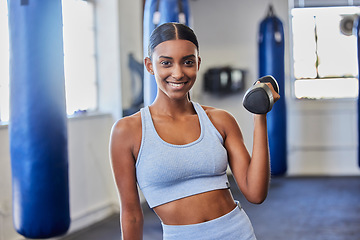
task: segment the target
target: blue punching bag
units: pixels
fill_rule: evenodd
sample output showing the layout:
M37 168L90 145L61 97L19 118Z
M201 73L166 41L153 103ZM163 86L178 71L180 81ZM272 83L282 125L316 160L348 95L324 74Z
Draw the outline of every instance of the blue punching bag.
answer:
M189 7L188 0L146 0L145 5L144 11L143 34L143 49L144 57L148 57L148 50L149 38L153 30L158 26L164 23L171 22L177 22L185 24L189 27ZM144 105L146 106L152 104L156 97L157 93L157 85L154 76L147 72L146 68L144 71Z
M358 64L358 73L359 71L358 78L359 81L360 77L359 79L360 71L360 18L358 17L354 25L354 33L357 38L357 46ZM358 116L358 156L358 164L360 168L360 84L357 85L359 85L358 94L357 106Z
M272 5L271 7L270 5L268 15L260 24L259 43L259 73L260 77L267 75L272 75L277 81L280 89L279 93L281 97L274 106L272 110L267 114L268 128L269 144L271 164L271 171L272 175L281 175L286 173L287 167L287 152L286 129L286 116L285 93L284 89L285 85L284 80L284 34L282 22L274 14Z
M61 0L8 0L10 47L10 121L9 128L12 181L13 205L13 220L16 231L27 238L48 238L67 233L70 223L68 170L67 135L67 121L65 103L64 65L63 56L62 10Z

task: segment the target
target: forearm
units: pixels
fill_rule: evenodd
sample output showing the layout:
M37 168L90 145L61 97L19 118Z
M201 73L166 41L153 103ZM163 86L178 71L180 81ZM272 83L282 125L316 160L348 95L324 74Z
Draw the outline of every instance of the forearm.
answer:
M249 190L250 198L252 198L252 202L259 203L263 202L267 195L270 178L270 169L269 152L267 130L267 126L266 115L254 115L254 126L253 147L252 154L247 173L247 185Z
M144 221L143 220L143 216L136 216L138 217L132 216L122 216L121 219L121 226L122 240L142 240L143 238L143 225Z

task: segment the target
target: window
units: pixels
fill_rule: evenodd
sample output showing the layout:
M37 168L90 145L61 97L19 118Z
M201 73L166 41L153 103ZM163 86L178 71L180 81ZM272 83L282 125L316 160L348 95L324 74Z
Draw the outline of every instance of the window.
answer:
M94 17L94 7L92 3L88 1L78 0L68 0L62 1L63 7L64 65L66 94L67 114L71 115L79 111L95 110L97 107L97 91L96 68ZM8 29L7 6L7 1L0 1L0 96L0 121L9 121L9 44Z
M95 110L97 107L97 91L96 68L95 41L94 11L92 2L81 0L62 1L63 7L63 17L64 53L64 62L66 93L67 113L70 115L78 111L91 110Z
M294 87L294 93L297 98L320 99L349 98L356 98L358 95L358 78L357 42L356 36L352 34L352 25L360 13L360 7L338 7L293 8L291 11L291 17L293 40L293 75L295 80Z
M8 26L7 5L7 1L0 1L0 59L0 121L8 121L9 117L9 47Z

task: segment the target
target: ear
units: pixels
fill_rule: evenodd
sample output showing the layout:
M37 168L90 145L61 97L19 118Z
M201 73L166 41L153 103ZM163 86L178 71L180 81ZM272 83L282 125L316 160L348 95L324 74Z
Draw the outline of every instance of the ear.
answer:
M200 69L201 59L200 55L199 57L198 55L198 71Z
M151 60L149 57L147 57L144 59L144 63L146 68L149 73L153 75L154 74L152 61Z

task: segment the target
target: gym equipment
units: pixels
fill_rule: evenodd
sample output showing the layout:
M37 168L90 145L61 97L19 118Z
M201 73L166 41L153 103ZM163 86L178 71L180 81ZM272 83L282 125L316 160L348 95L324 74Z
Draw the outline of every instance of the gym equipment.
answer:
M203 85L204 91L219 96L225 95L242 91L244 87L245 75L246 74L245 70L229 67L214 67L210 68L205 72L204 77Z
M261 78L252 86L252 87L248 89L244 96L243 101L243 106L249 111L255 114L264 114L270 111L272 108L274 104L274 99L271 90L265 83L270 82L276 92L279 92L279 87L277 81L271 76L265 76Z
M144 67L142 62L138 62L134 57L132 53L131 52L128 56L128 66L131 71L131 90L133 94L131 104L129 108L123 110L123 117L128 116L133 114L139 111L143 106L144 99L143 88L143 83Z
M270 5L267 16L261 21L260 25L258 42L259 50L259 76L271 75L277 80L279 87L279 93L281 97L276 103L267 115L267 123L268 131L271 166L271 175L282 175L286 173L287 167L287 131L285 95L284 87L285 83L284 56L284 32L281 20L275 16L272 5Z
M346 36L350 36L353 35L353 31L355 22L358 17L357 14L353 14L349 15L346 15L342 16L342 20L341 18L340 23L339 29L340 27L340 32Z
M144 10L143 35L143 49L144 57L148 56L148 50L149 38L153 30L158 26L164 23L169 22L177 22L182 23L189 26L189 18L190 12L189 7L188 0L146 0ZM154 76L147 72L146 68L144 71L144 105L147 106L151 104L155 100L157 93L157 85Z
M67 137L67 120L65 104L65 92L62 21L62 9L61 0L46 0L14 1L10 0L8 4L10 48L10 113L9 129L12 181L13 207L13 217L14 227L18 233L27 238L50 238L66 233L70 225Z

